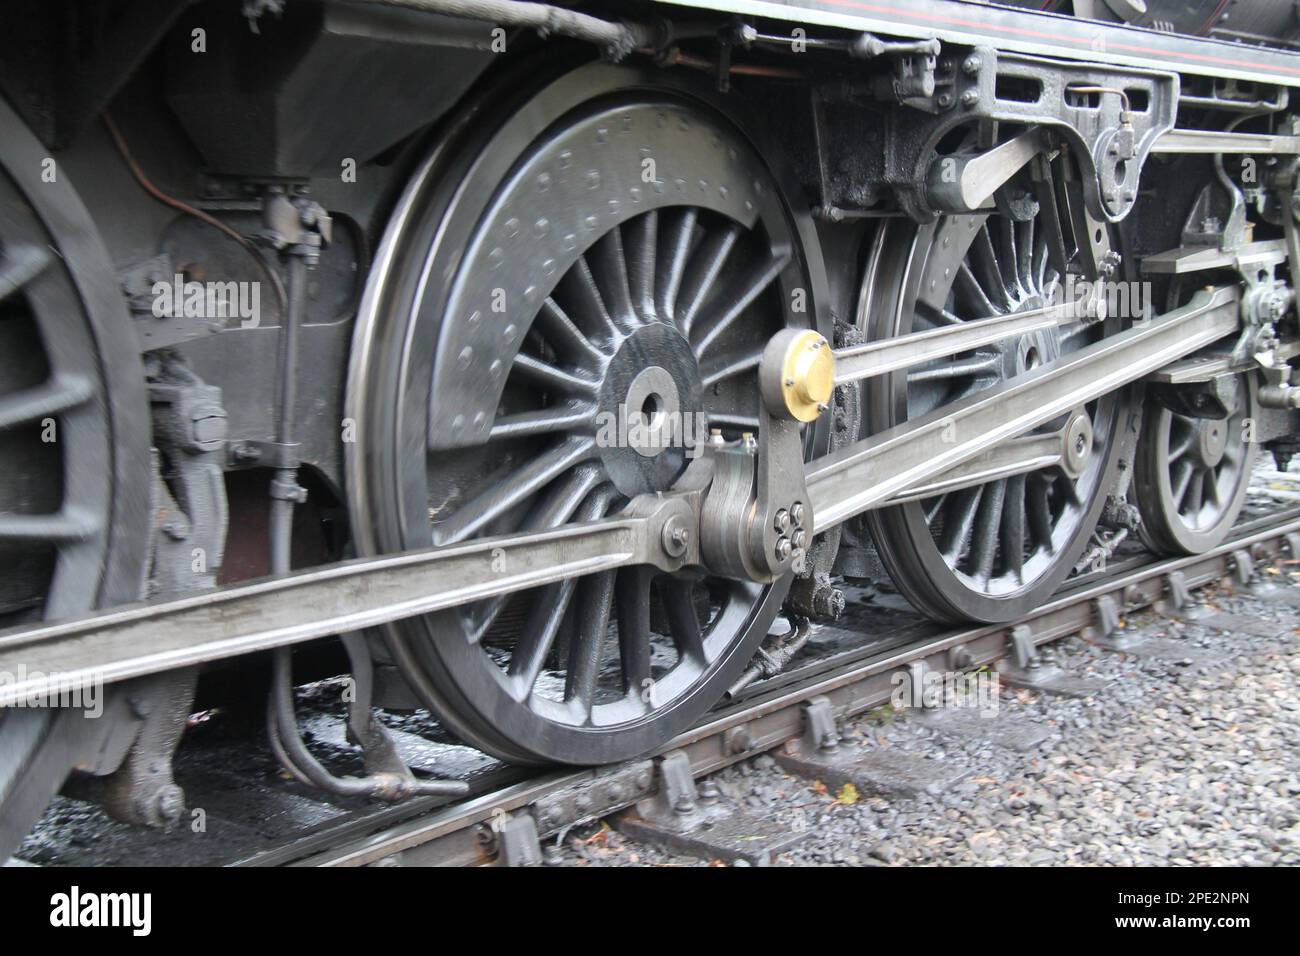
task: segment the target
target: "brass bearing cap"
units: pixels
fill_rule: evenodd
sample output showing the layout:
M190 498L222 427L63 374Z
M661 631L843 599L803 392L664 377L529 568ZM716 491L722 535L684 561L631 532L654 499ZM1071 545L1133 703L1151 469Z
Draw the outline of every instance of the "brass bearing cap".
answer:
M835 366L833 350L823 335L813 330L790 330L776 334L766 347L761 364L760 383L764 399L771 413L803 422L811 422L826 410L834 390Z

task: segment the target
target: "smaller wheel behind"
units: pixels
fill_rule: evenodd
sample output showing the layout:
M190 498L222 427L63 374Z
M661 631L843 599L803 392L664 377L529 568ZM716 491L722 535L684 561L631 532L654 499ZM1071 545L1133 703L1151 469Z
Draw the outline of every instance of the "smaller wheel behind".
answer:
M1218 545L1226 538L1242 508L1257 453L1257 445L1249 439L1247 422L1257 417L1256 385L1250 374L1238 375L1235 406L1226 419L1194 418L1177 414L1158 402L1150 401L1145 409L1134 474L1133 490L1141 513L1141 533L1148 546L1162 553L1200 554Z

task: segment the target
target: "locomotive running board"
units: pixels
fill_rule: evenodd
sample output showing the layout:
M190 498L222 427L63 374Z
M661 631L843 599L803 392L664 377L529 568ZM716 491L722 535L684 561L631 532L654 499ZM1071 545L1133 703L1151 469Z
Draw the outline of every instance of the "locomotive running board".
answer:
M460 545L330 565L279 578L208 591L172 601L131 605L64 622L45 623L0 634L0 707L82 688L278 647L436 611L585 574L646 563L669 571L699 560L698 512L705 487L689 491L635 499L623 516L544 532L484 539ZM928 484L1007 441L1144 376L1238 329L1238 289L1229 286L1199 291L1187 305L968 398L806 464L806 479L818 532Z

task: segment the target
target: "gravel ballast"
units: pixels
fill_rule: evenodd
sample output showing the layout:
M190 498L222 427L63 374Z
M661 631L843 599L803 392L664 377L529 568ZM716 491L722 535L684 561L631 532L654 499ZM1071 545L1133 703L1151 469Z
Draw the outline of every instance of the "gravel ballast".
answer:
M1000 685L998 722L1033 721L1052 733L1030 752L1011 751L983 740L940 732L911 712L883 708L844 724L845 747L886 748L959 765L969 771L963 781L942 792L893 797L839 790L786 773L766 754L711 776L726 803L809 832L800 844L776 857L776 865L1204 865L1271 866L1300 863L1300 609L1246 592L1223 590L1198 592L1206 608L1276 624L1273 637L1226 632L1196 623L1197 608L1175 621L1147 612L1125 622L1124 633L1177 641L1214 656L1218 663L1192 651L1186 659L1119 653L1075 637L1057 643L1047 652L1072 674L1102 679L1106 689L1085 700L1056 697ZM574 829L546 848L549 863L565 865L720 865L720 861L675 855L629 839L604 822ZM1282 580L1289 568L1264 570L1263 580Z

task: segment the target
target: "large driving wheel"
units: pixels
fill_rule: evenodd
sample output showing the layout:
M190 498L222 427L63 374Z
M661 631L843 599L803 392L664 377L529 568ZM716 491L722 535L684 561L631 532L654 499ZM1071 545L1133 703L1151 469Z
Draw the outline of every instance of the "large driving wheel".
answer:
M758 428L757 363L768 338L785 326L817 327L820 268L772 173L752 144L713 104L638 71L593 65L511 97L490 96L456 125L413 181L393 218L364 306L349 390L350 415L359 423L350 474L361 548L374 553L596 519L617 513L633 496L671 489L694 453L686 444L713 427L735 439ZM633 566L400 623L390 630L392 654L423 701L468 742L512 761L594 763L630 758L658 747L704 713L742 669L779 609L788 582L763 587L688 571L671 575Z
M61 168L48 180L49 155L4 102L0 102L0 628L47 618L62 618L141 598L150 522L149 421L143 371L129 317L108 255L88 215ZM17 847L77 760L86 720L78 710L37 707L0 709L0 863Z
M900 592L920 611L938 620L999 622L1015 619L1044 601L1071 570L1091 534L1104 502L1116 456L1120 397L1113 394L1085 406L1091 422L1086 463L1072 475L1057 466L870 512L866 521L882 561ZM872 340L952 325L994 315L1025 311L1064 301L1063 281L1049 262L1040 213L1018 222L998 213L948 216L924 227L894 220L883 227L869 259L859 305L859 325ZM872 381L866 393L867 430L877 432L999 383L1097 340L1119 324L1112 318L1098 324L1078 320L1066 326L1010 338L994 345ZM1052 422L1043 430L1057 430L1062 422Z

